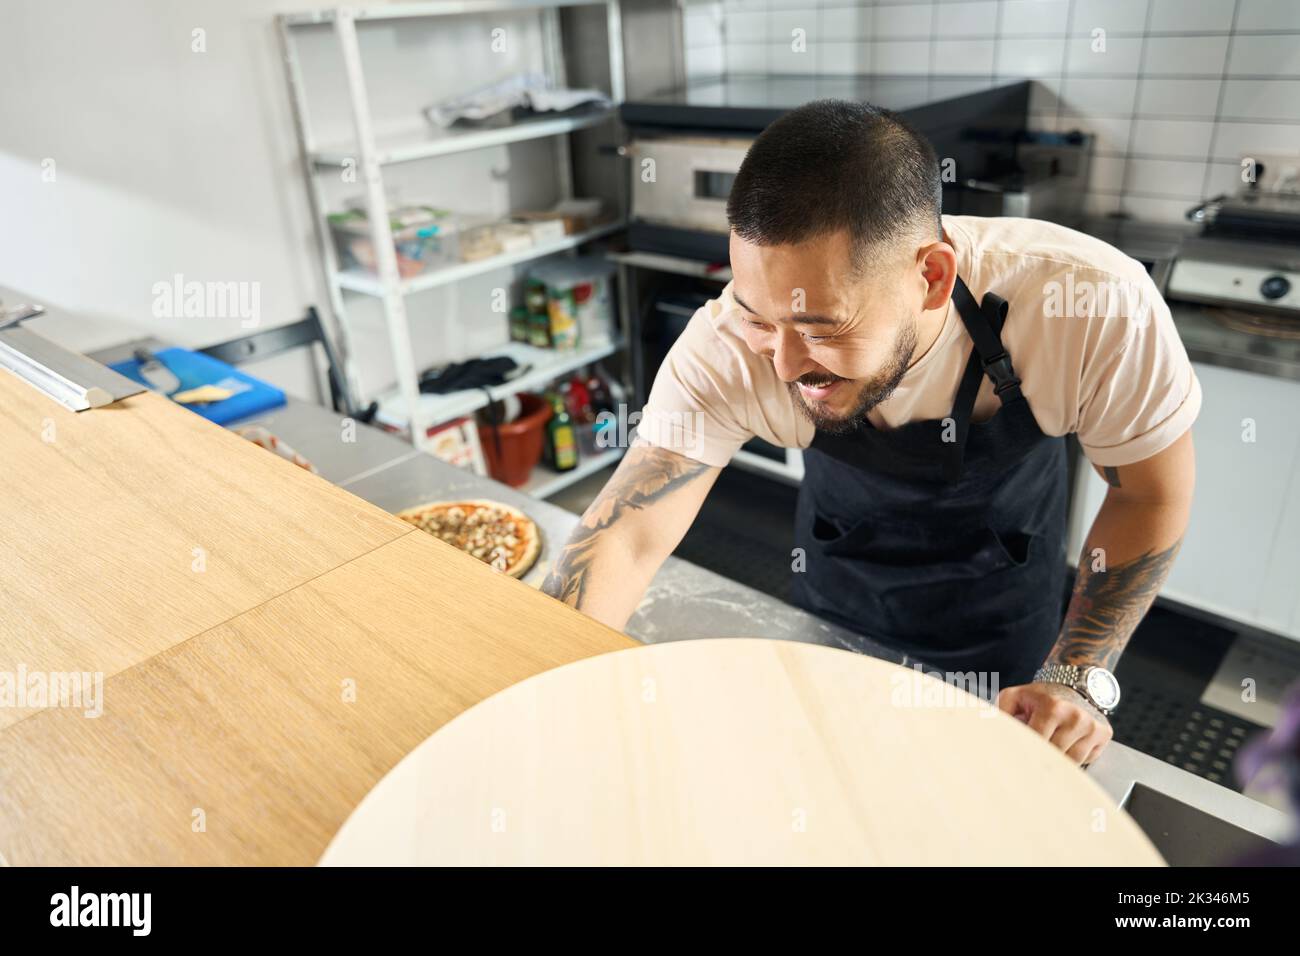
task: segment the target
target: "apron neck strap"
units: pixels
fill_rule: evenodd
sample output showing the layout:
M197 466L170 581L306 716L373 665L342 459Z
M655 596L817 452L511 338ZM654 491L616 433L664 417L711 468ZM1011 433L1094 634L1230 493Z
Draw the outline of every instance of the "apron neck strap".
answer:
M994 383L995 391L1003 404L1023 398L1010 358L1002 346L1000 334L1008 309L1008 302L993 293L987 293L981 305L977 305L972 294L959 276L953 290L952 299L973 342L974 346L958 390L951 415L956 431L953 446L944 460L944 474L948 481L956 481L964 469L964 457L970 422L979 388L986 373Z
M984 373L993 381L995 392L1004 404L1021 398L1020 381L1013 368L1011 358L1003 346L1000 335L1009 307L1005 299L992 292L987 292L979 305L962 279L958 276L951 297L972 340Z

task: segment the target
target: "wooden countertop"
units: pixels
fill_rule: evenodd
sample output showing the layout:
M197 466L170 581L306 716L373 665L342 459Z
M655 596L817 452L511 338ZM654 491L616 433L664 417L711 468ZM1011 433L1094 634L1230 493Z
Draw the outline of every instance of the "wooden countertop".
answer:
M476 702L534 673L636 642L507 577L328 483L153 394L138 395L103 409L71 413L4 370L0 374L0 679L102 673L102 715L86 716L84 707L0 703L0 857L12 864L313 864L357 803L392 766L435 730Z

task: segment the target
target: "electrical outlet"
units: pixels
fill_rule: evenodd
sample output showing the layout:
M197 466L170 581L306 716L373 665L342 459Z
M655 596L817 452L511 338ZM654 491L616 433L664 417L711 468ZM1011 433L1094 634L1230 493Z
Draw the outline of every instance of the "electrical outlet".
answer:
M1270 153L1250 153L1242 157L1242 164L1252 159L1257 169L1256 173L1259 189L1267 191L1279 191L1300 193L1300 154Z

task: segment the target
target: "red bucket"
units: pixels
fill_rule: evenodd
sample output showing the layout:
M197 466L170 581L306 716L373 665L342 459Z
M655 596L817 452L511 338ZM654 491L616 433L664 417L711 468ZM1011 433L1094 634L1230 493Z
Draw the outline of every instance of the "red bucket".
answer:
M490 477L514 487L524 486L541 457L545 439L545 426L553 412L551 406L540 396L529 393L520 393L521 413L514 421L494 427L500 446L499 454L492 426L478 422L478 435L487 463Z

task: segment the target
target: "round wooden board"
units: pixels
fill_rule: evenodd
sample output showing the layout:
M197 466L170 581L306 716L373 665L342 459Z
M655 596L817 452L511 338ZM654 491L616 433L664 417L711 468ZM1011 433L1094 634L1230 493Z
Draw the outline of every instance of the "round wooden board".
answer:
M418 746L364 798L322 856L321 865L534 865L827 864L1164 865L1148 838L1081 770L1026 726L980 700L909 669L851 652L791 642L731 638L652 645L588 658L524 680L469 709Z

